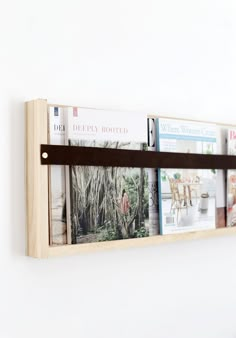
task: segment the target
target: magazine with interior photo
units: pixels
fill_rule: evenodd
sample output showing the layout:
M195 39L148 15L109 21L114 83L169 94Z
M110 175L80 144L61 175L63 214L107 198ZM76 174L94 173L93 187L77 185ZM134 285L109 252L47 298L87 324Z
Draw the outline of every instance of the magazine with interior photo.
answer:
M70 227L72 244L97 242L149 236L149 226L148 222L149 218L148 196L148 177L147 170L142 168L104 167L84 166L69 166L67 173L67 194L67 223ZM68 108L68 112L66 122L66 141L69 146L97 147L118 149L147 150L147 133L146 122L147 118L146 114L134 114L130 113L81 108Z
M157 174L157 169L151 168L147 168L148 174L148 180L149 202L149 236L151 236L159 234L159 207L158 203L159 201L158 197ZM148 151L157 151L156 144L156 118L152 117L151 117L147 119L148 143Z
M49 237L50 245L61 245L67 243L66 216L66 205L65 196L66 192L65 183L65 167L60 165L50 165L49 168ZM64 111L62 107L49 106L48 111L48 117L49 127L48 138L49 144L58 145L63 145L65 141L65 132L64 115Z
M228 169L227 172L227 225L228 227L235 226L236 224L236 169ZM228 128L227 143L228 155L236 155L236 129L234 128L230 128L229 130Z
M159 188L160 226L161 234L168 234L211 229L216 227L216 170L189 169L163 169L158 169L159 183ZM187 153L215 154L217 149L216 142L216 125L212 124L183 120L159 118L157 123L158 147L160 151Z

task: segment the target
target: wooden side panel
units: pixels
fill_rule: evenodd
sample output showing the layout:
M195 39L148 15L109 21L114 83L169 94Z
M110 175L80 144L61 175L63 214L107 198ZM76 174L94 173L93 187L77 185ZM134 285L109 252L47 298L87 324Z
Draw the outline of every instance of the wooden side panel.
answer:
M27 209L27 252L30 257L44 258L48 257L49 239L49 228L48 205L48 170L47 166L42 166L40 158L40 143L47 143L47 101L42 99L27 102L25 107L26 113L26 187Z

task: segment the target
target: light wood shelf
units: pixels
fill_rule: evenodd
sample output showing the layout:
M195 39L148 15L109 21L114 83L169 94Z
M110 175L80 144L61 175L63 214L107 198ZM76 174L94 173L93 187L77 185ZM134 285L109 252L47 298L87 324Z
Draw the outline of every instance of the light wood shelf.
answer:
M41 144L47 144L48 136L48 124L47 111L48 105L47 100L41 99L30 101L25 103L26 118L26 187L27 221L27 254L32 257L40 258L44 258L105 250L137 247L152 246L179 241L194 240L198 239L232 235L236 235L236 227L228 228L223 228L186 233L140 238L101 242L81 244L49 246L49 211L48 170L48 166L41 163Z
M153 246L181 241L187 241L201 239L206 239L225 236L236 235L236 227L232 227L230 228L221 228L201 231L185 233L174 234L168 235L160 235L148 237L111 241L92 243L79 244L58 246L53 246L49 247L49 256L51 257L67 255L74 255L78 253L85 253L101 251L113 249L123 249Z

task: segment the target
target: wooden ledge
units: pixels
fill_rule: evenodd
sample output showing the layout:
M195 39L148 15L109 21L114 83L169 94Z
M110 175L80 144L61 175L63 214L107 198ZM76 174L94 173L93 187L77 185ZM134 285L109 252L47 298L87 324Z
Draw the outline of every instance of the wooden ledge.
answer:
M230 227L226 228L223 228L207 230L194 232L184 233L165 235L160 235L148 237L131 239L91 243L69 245L57 246L53 246L49 247L49 257L53 257L67 255L72 255L80 253L89 253L108 250L114 249L135 248L141 247L156 246L161 244L177 242L178 241L186 241L200 239L205 239L217 237L236 235L236 227Z

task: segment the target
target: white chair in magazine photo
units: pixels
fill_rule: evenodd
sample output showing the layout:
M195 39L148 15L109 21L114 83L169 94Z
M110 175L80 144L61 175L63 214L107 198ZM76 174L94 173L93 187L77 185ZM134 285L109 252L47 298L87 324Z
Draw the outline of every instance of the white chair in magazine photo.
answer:
M177 223L182 209L184 209L186 210L186 214L188 214L188 205L187 201L186 194L180 192L178 184L175 180L175 179L168 176L168 178L171 194L171 202L170 211L171 213L175 211L176 209L177 213Z

